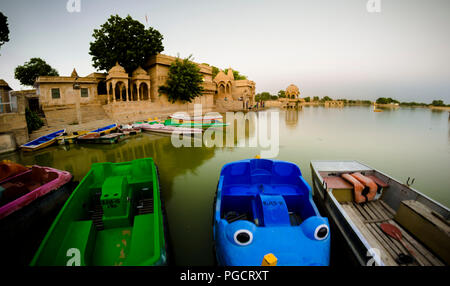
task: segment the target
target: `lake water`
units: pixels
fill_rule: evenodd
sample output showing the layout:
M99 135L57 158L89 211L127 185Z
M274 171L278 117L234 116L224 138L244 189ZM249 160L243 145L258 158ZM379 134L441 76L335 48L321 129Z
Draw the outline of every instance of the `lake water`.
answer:
M412 187L445 205L450 207L450 124L448 111L435 111L419 108L386 109L382 112L376 113L369 107L349 107L341 108L305 107L301 110L287 110L271 109L266 112L278 112L279 120L279 152L276 159L290 161L298 164L306 180L311 184L311 173L309 164L311 160L357 160L381 171L405 183L408 177L416 178ZM162 196L165 201L175 262L178 265L213 265L212 244L212 205L221 167L228 162L254 157L260 153L261 147L220 147L176 148L172 145L170 136L143 134L115 145L86 145L54 146L29 154L18 152L1 155L0 159L7 159L28 165L35 164L70 171L78 182L88 172L92 163L99 162L122 162L144 157L153 157L159 169ZM246 133L250 137L257 135Z

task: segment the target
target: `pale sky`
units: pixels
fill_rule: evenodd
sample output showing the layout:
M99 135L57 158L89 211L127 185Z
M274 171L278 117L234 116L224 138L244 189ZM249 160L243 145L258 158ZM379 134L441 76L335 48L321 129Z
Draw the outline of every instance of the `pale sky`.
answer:
M268 91L275 94L292 83L299 87L303 97L310 96L356 99L375 99L379 97L392 97L404 101L420 101L428 103L435 99L442 99L450 105L450 0L380 0L382 10L378 13L368 13L366 6L368 0L313 0L307 1L219 0L172 0L148 1L81 0L81 12L69 13L66 8L67 0L44 0L40 1L10 0L0 0L0 9L8 18L11 40L0 48L0 77L6 80L13 89L24 89L14 77L14 68L34 57L41 57L62 75L69 75L75 66L79 75L84 76L94 71L89 53L89 43L92 39L93 30L105 22L111 14L118 14L123 17L129 15L146 25L145 14L149 19L149 25L163 33L164 54L185 57L193 54L195 62L206 63L222 68L232 67L256 82L257 92Z

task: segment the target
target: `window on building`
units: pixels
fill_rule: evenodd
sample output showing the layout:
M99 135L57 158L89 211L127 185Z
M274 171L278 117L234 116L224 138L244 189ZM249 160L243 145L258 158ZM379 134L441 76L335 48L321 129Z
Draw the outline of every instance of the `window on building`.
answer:
M81 88L81 97L88 97L88 88Z
M60 98L60 89L58 88L52 88L51 91L52 95L52 99L56 99Z

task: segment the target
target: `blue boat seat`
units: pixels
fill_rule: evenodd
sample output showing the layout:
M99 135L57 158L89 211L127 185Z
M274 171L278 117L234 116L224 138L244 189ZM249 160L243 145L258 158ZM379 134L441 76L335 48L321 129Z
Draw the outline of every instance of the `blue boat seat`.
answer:
M255 216L258 220L260 224L261 223L265 226L277 226L290 225L290 219L288 209L285 201L282 195L265 195L259 194L256 198L256 211ZM261 218L264 220L261 222Z

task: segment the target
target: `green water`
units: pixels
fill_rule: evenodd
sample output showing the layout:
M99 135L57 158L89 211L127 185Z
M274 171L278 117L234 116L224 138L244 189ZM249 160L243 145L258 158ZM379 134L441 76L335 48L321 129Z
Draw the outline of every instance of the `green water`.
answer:
M405 182L408 177L415 178L414 188L445 205L450 206L450 128L449 115L447 111L435 111L419 108L403 108L376 113L370 107L349 107L338 109L318 107L304 107L302 111L273 109L268 111L279 112L279 153L276 159L292 161L299 165L306 180L311 184L311 173L309 165L310 160L357 160ZM163 200L165 200L175 264L180 265L209 265L213 264L212 243L212 204L220 170L225 163L246 158L251 158L260 153L261 149L252 147L178 148L173 147L169 136L143 134L115 145L73 145L69 147L53 146L31 154L16 152L1 156L0 159L9 159L27 165L35 164L70 171L78 182L87 173L92 163L99 162L122 162L144 157L153 157L159 169ZM257 134L246 134L251 137Z

